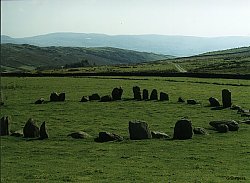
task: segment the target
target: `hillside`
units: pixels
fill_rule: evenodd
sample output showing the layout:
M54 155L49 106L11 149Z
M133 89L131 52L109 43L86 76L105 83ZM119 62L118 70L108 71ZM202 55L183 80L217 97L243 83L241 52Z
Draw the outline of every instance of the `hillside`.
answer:
M207 53L195 56L190 57L173 59L173 63L177 64L189 72L211 73L226 73L245 74L249 74L250 72L250 47L241 47L243 48L238 48Z
M211 51L234 48L237 47L250 46L250 37L230 36L232 37L213 37L209 38L205 37L181 36L155 35L113 35L97 34L75 33L53 33L49 34L31 37L21 38L12 38L8 36L1 36L1 42L4 43L25 44L29 44L46 47L49 46L77 47L112 47L131 50L147 52L152 52L160 54L179 56L188 56L195 55Z
M150 61L169 58L172 58L172 56L168 56L151 53L141 52L134 51L114 48L107 47L91 48L69 47L39 47L31 45L24 44L20 45L16 44L1 44L1 65L2 71L13 71L32 70L38 67L48 68L53 67L60 67L69 64L79 62L86 60L92 65L103 65L126 64L131 64Z

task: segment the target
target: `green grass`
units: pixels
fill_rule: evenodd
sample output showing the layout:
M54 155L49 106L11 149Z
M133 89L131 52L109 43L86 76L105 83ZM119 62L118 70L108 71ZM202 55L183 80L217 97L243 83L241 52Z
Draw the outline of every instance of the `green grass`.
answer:
M39 125L45 120L50 136L48 140L36 141L13 137L1 137L1 182L8 182L249 182L250 161L249 156L250 151L249 138L250 127L242 123L238 132L230 132L226 134L221 134L211 130L208 124L210 120L225 119L244 120L236 111L227 109L216 111L207 107L209 97L214 96L221 100L221 90L227 88L232 91L233 103L248 109L250 108L249 98L250 80L205 79L149 77L92 77L39 78L11 78L3 77L1 85L5 104L1 109L1 115L8 115L12 116L11 130L21 130L28 118L33 117ZM130 141L128 131L128 122L133 119L146 120L152 130L164 131L172 137L174 124L180 117L187 117L192 120L193 126L200 126L206 128L211 135L205 136L194 135L193 139L184 141L156 140ZM171 101L166 102L125 100L133 97L132 89L135 85L151 90L155 88L159 91L168 92ZM95 138L101 130L120 134L126 139L122 142L95 143L93 139L77 140L67 137L69 133L80 130L85 131ZM124 90L123 101L105 103L95 102L80 103L79 101L83 95L89 95L97 92L101 95L111 94L112 88L122 86ZM34 101L43 96L48 102L50 93L54 91L66 93L66 101L61 103L49 103L35 106ZM178 104L177 100L179 96L196 99L203 104L192 106L185 104Z

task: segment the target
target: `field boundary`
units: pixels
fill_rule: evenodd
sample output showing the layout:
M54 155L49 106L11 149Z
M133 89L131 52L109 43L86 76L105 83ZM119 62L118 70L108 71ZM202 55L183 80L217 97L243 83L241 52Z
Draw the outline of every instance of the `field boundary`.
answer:
M174 72L170 73L162 72L106 72L94 73L88 72L90 73L1 73L0 76L3 77L65 77L84 76L145 76L172 77L185 77L204 78L215 78L234 79L244 79L249 80L250 78L250 74L220 74L218 73L214 74L210 73L186 73Z

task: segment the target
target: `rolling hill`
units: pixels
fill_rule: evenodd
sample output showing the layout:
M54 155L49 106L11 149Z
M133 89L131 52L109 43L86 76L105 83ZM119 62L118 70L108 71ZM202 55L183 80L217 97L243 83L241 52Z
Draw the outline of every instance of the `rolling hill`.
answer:
M173 63L177 64L188 72L201 73L224 73L245 74L249 74L250 72L250 47L242 47L240 48L239 48L224 50L202 54L195 56L183 58L178 58L171 60ZM169 62L169 60L166 61Z
M250 46L250 37L231 36L227 37L210 37L212 38L204 37L182 36L152 35L113 35L97 34L75 33L50 33L52 34L41 35L32 37L18 38L14 38L7 36L1 36L1 43L28 44L45 47L50 46L77 47L112 47L132 50L146 52L153 52L159 54L171 55L178 56L188 56L195 55L211 51L234 48L237 47Z
M131 64L150 61L162 59L172 58L172 56L169 56L151 53L133 51L115 48L105 47L93 48L71 47L41 47L25 44L1 44L1 71L13 71L32 70L38 67L48 68L53 67L60 67L69 64L80 62L87 59L90 65L103 65L126 64Z

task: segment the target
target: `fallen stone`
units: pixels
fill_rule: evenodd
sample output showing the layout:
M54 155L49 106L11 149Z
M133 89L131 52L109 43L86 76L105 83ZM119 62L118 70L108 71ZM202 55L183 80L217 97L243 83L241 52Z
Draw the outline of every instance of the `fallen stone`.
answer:
M166 139L170 138L171 137L167 134L162 132L155 131L151 131L152 138L155 139L163 139L161 138Z
M117 141L122 141L123 139L124 138L116 134L107 132L100 132L99 135L95 140L97 142L102 142Z
M219 124L216 129L218 132L223 133L227 133L229 131L229 127L225 124Z
M222 120L220 121L211 121L209 124L213 127L218 131L219 125L223 125L221 124L227 125L227 126L230 132L231 131L238 131L239 127L239 125L236 121L232 120ZM222 127L220 128L224 128L226 127Z
M38 99L36 102L35 100L35 104L42 104L46 101L45 100L44 98L42 98Z
M194 105L198 104L198 102L196 100L192 99L188 99L187 102L187 104Z
M108 102L112 101L112 100L111 96L107 95L102 97L101 96L100 102Z
M94 95L93 93L90 97L89 95L89 101L100 100L100 96L96 93Z
M212 107L216 107L220 106L219 100L217 98L211 97L209 98L210 106Z
M84 96L82 97L80 102L88 102L88 99Z
M21 130L17 130L19 131L15 131L10 134L10 136L19 137L23 137L23 131Z
M186 101L181 97L179 97L178 100L179 103L184 103Z
M208 134L206 130L204 128L200 127L195 127L193 130L194 134L207 135Z
M72 138L79 139L84 139L92 137L91 136L85 132L80 131L78 132L74 132L67 135L67 136L71 136Z

